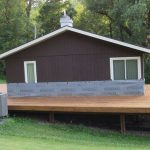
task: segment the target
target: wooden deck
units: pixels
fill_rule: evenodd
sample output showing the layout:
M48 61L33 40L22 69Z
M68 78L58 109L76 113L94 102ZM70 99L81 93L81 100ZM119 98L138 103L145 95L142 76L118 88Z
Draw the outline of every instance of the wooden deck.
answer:
M92 96L78 96L70 97L72 96L66 97L34 97L18 98L14 98L8 97L8 102L9 110L30 111L38 111L59 112L77 112L104 113L142 113L146 114L150 113L150 85L146 85L145 88L145 95L143 96Z

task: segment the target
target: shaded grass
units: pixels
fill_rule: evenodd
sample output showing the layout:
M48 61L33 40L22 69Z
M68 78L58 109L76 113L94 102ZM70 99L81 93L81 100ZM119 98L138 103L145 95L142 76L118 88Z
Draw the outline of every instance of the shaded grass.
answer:
M97 129L89 128L85 127L81 125L77 126L73 125L57 124L50 124L42 123L32 120L28 119L16 118L10 118L5 120L5 124L4 122L0 127L0 147L3 149L7 150L11 149L20 150L30 149L34 150L44 149L46 150L51 149L55 150L59 149L64 150L75 150L79 149L86 150L99 150L103 149L108 150L106 149L113 150L126 150L124 149L133 150L146 150L150 149L150 137L145 137L126 135L124 136L118 133L114 132L110 132Z
M4 79L0 79L0 84L2 84L6 83L6 80Z
M0 84L2 84L6 83L6 76L0 73Z

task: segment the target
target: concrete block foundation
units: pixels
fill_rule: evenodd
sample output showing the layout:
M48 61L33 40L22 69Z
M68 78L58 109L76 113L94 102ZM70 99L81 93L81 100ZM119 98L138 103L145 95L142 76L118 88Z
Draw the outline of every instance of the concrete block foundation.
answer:
M10 83L7 85L8 91L8 96L15 97L37 96L117 96L115 95L122 96L129 96L140 95L144 95L144 80L136 80L132 81L93 81L69 82L56 82L28 83L30 84L24 83Z

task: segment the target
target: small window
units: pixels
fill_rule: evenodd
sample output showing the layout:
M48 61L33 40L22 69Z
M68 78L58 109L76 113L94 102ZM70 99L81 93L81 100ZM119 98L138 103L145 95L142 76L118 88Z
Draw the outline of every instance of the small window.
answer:
M141 78L141 64L140 57L122 57L120 58L110 58L110 65L111 79L114 80L136 80Z
M36 68L36 62L34 61L25 61L24 64L24 69L25 73L24 71L25 75L25 82L28 83L37 83L37 79Z

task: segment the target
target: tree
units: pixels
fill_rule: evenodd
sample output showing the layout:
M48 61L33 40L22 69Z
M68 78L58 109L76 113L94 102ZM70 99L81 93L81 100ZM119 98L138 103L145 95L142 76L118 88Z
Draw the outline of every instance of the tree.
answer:
M15 47L28 41L31 39L31 30L32 26L25 14L25 5L26 5L24 1L16 0L1 0L0 3L0 23L1 21L0 28L0 47L1 53ZM30 32L27 33L27 30L28 32L30 28Z
M84 3L86 5L87 9L94 13L95 13L101 16L102 19L104 17L106 21L107 19L108 24L105 25L108 26L109 30L109 35L112 39L113 38L113 34L112 27L113 18L111 17L109 13L113 6L114 2L114 0L104 0L98 1L100 0L95 0L94 2L91 0L85 0Z
M93 33L106 36L110 36L107 34L109 34L109 30L108 26L109 22L107 19L107 17L98 15L99 14L89 11L82 3L78 3L75 7L74 10L75 8L76 13L73 17L74 25L75 28L79 28L79 29L87 31Z
M149 0L131 0L125 0L127 1L121 0L104 0L98 1L100 0L95 0L93 4L93 1L91 0L85 0L85 3L87 7L90 11L94 12L102 16L106 16L109 21L109 29L110 37L116 38L116 39L127 42L143 46L146 46L146 38L145 38L147 35L147 27L146 19L149 11L148 11L147 7L149 6L148 4Z
M41 26L42 31L42 35L43 34L49 33L59 28L60 24L59 26L59 20L62 14L64 8L64 4L60 1L56 0L53 0L49 1L47 0L41 8L39 12L39 16L37 18L37 22L39 22Z
M26 0L26 13L28 18L30 18L31 12L32 12L32 8L36 8L40 6L40 5L44 3L44 0Z
M116 28L117 26L119 35L117 34L117 30L116 33L116 38L119 37L119 39L126 42L131 43L138 45L145 46L146 39L145 39L147 32L145 21L145 19L147 11L147 4L142 1L134 1L126 0L128 1L120 0L118 2L114 3L113 9L110 11L112 18L115 18L114 23L114 24ZM116 29L114 27L114 30L116 30Z

